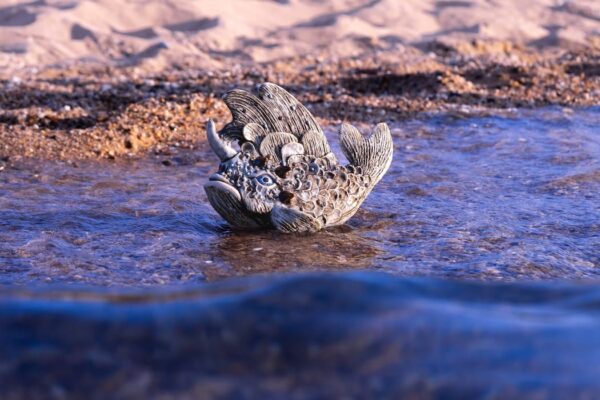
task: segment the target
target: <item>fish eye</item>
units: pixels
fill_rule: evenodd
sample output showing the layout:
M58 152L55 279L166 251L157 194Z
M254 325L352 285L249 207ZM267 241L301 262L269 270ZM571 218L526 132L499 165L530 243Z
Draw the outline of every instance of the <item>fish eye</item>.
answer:
M273 177L267 174L265 174L256 177L257 182L265 186L270 186L276 183Z

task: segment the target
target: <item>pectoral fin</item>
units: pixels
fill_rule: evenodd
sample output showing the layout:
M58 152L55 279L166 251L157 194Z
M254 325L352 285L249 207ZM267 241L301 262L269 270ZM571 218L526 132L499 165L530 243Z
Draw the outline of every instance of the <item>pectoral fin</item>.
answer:
M258 229L268 227L269 223L268 219L253 215L244 207L241 197L237 191L231 186L222 182L216 181L209 181L204 188L210 203L217 212L233 227L239 229Z
M300 211L281 206L275 206L271 213L271 221L274 227L283 233L302 232L315 232L321 229L322 225L320 221Z

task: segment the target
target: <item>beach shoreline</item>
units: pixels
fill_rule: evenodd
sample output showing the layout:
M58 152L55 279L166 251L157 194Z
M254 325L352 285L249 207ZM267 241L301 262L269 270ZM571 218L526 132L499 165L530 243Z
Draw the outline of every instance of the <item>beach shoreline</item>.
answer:
M574 107L600 105L600 50L590 48L583 50L559 48L546 51L518 46L509 42L479 42L475 41L451 47L432 42L427 50L414 49L396 54L374 54L370 57L331 59L313 57L297 58L265 64L233 64L229 70L208 70L192 65L174 65L158 72L136 67L123 67L78 63L69 66L21 69L1 76L0 107L0 157L5 161L24 159L69 160L129 158L202 146L204 142L204 122L211 117L220 127L229 121L230 115L220 97L235 87L251 90L259 83L270 81L284 86L311 110L323 126L336 126L345 121L356 123L364 129L380 121L392 123L416 117L425 112L444 112L479 115L510 109L549 106Z
M307 106L324 126L334 127L347 120L366 130L379 121L391 123L417 117L426 112L447 112L467 115L552 105L566 107L600 105L600 18L591 0L534 0L525 9L519 1L488 2L483 0L455 1L332 0L325 2L305 0L275 1L170 1L62 0L29 1L9 0L0 9L0 159L4 163L22 159L66 160L134 158L203 146L205 120L212 117L220 127L231 119L221 97L234 87L249 90L266 80L283 86Z

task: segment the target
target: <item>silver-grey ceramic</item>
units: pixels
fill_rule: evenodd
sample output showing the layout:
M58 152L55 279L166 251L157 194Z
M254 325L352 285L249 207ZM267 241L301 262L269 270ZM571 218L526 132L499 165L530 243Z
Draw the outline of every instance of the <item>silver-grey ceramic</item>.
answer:
M393 153L393 143L389 129L385 123L379 123L367 139L353 125L343 124L340 129L341 148L350 164L342 166L331 151L325 135L310 112L283 88L271 83L265 83L259 86L257 96L242 90L232 90L223 98L234 118L219 133L210 119L207 124L207 136L211 147L221 161L218 172L212 175L205 187L209 202L218 213L234 228L247 229L263 229L274 228L283 232L314 232L326 227L342 224L353 216L363 201L389 168ZM233 145L236 141L239 146L239 151Z

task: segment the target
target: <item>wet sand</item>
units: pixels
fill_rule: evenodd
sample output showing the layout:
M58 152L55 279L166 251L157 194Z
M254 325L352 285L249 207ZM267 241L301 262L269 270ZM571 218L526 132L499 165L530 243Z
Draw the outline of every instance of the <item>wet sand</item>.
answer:
M25 158L70 160L138 157L150 154L171 154L180 148L193 149L204 145L204 121L212 117L221 125L231 119L220 97L234 87L249 89L267 80L283 85L309 107L323 125L331 126L348 120L365 128L379 121L393 122L418 116L422 113L444 111L467 116L493 113L503 109L527 108L551 105L566 106L600 105L600 49L592 47L584 49L522 47L513 43L475 40L471 42L457 42L453 45L431 42L421 48L408 48L395 53L373 53L370 57L330 59L309 56L270 63L246 65L234 63L227 69L206 70L192 65L172 65L156 73L139 67L94 66L87 64L13 71L0 73L0 158L4 164Z
M364 125L408 119L430 111L448 111L459 114L486 113L502 109L552 105L571 106L600 104L600 18L594 0L532 0L524 7L522 1L368 0L310 0L179 1L53 0L37 1L6 0L0 8L0 164L25 158L70 160L138 157L154 153L169 154L181 148L204 146L204 120L214 118L222 125L230 119L220 97L233 87L250 88L267 80L285 86L312 110L322 124L329 126L348 121Z

